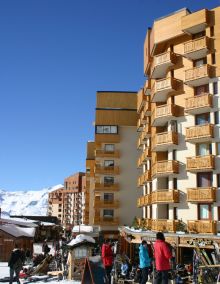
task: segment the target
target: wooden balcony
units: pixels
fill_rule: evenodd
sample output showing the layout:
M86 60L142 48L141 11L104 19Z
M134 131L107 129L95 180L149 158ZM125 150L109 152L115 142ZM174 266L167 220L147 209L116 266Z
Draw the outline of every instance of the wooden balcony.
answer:
M201 66L192 68L185 71L185 84L190 85L188 86L194 87L202 85L208 84L211 77L212 78L214 75L214 67L208 64L206 64Z
M137 99L137 112L139 113L143 112L145 113L149 111L150 111L150 96L145 94L144 89L142 89L138 92Z
M212 95L208 93L205 93L201 95L188 98L185 101L185 112L192 114L197 114L209 112L213 106L212 97Z
M169 131L171 132L156 133L154 137L152 137L152 147L153 151L165 151L172 147L172 148L178 145L178 133Z
M108 183L110 184L104 183L95 183L95 186L94 190L99 192L100 191L111 191L115 192L119 191L120 186L119 185L118 183L112 184Z
M182 31L188 34L195 34L203 31L207 28L206 27L210 26L210 11L206 10L208 9L202 9L204 10L200 10L191 14L191 13L182 17L181 20L181 25Z
M172 232L176 232L176 229L177 225L179 222L178 220L174 220L160 219L152 219L151 224L151 230L154 231L161 231L161 232L165 231Z
M120 204L118 200L106 201L108 200L94 200L94 208L98 209L101 208L119 208L120 206Z
M213 137L214 139L214 125L212 124L207 124L203 125L198 125L186 128L186 135L185 139L186 141L194 143L199 142L205 142L210 141Z
M152 167L152 176L156 177L159 176L168 176L174 174L178 174L179 172L179 162L174 160L167 160L165 161L159 161L155 163Z
M101 157L110 158L119 158L120 156L120 152L118 150L112 151L106 151L101 149L97 149L96 151L95 149L95 156L98 157L103 158Z
M93 221L94 225L110 226L115 226L119 225L119 218L117 217L113 218L107 217L100 218L102 217L98 218L100 217L95 217Z
M159 79L161 80L156 80L152 89L152 94L151 101L154 102L163 102L167 101L168 95L170 93L178 90L179 86L178 82L175 78L169 77L170 78Z
M138 138L137 143L137 149L141 149L143 145L144 144L142 139L140 138Z
M147 161L151 158L151 151L149 147L147 147L141 155L137 162L137 166L140 167L144 164L148 162Z
M151 181L151 171L149 170L147 171L141 175L138 179L138 186L142 186L142 185L146 184L146 183Z
M197 59L206 57L208 53L211 48L211 42L209 37L205 36L203 37L188 41L189 42L184 43L184 56L190 59L191 60L195 60Z
M151 193L151 203L153 204L157 204L178 203L179 201L179 190L174 189L172 190L158 190Z
M144 94L148 96L149 95L150 97L151 93L151 80L149 79L145 81L144 88Z
M176 62L176 57L174 53L170 51L167 51L167 52L154 56L152 68L151 78L155 79L159 78L163 78L165 77L169 67L173 66Z
M216 202L216 188L214 187L208 187L206 188L202 187L198 188L200 187L196 188L191 188L187 189L187 201L190 202L197 203L206 202L204 203L211 202Z
M142 197L138 198L137 203L137 207L141 207L146 206L151 204L151 196L149 193L148 195L140 196Z
M152 113L152 126L164 126L169 120L173 120L174 119L180 115L180 107L174 104L164 104L166 105L156 106Z
M214 170L215 168L215 159L214 155L208 155L206 156L201 156L191 157L187 158L187 162L186 167L187 171L195 172L206 171Z
M189 220L187 223L188 231L192 233L209 234L216 234L217 230L217 225L216 221L210 220Z
M119 175L120 173L119 166L104 166L96 165L95 168L95 173L97 174L101 174L105 175L103 174Z

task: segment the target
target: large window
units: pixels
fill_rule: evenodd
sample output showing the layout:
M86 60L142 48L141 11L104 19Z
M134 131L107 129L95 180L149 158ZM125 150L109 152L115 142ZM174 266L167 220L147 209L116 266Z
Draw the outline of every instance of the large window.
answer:
M210 114L208 113L203 113L205 114L200 114L195 116L195 121L196 125L201 125L210 123Z
M105 176L104 179L104 185L108 186L109 185L113 185L114 183L114 177L109 176Z
M114 216L114 210L110 209L104 209L103 212L103 218L113 218Z
M197 173L197 187L211 187L212 185L213 177L212 172L199 172L201 173Z
M212 208L211 204L199 204L198 206L198 210L199 220L211 220L212 218Z
M199 143L201 144L197 144L196 148L196 152L197 156L204 156L212 154L212 145L208 143Z
M119 127L110 125L108 126L104 126L96 125L96 134L117 134L118 132L118 128Z

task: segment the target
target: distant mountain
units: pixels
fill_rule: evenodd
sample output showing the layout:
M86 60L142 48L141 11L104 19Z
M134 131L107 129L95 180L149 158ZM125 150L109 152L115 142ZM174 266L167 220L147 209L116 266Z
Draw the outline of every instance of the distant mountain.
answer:
M48 193L64 186L60 184L55 186L47 188L42 189L38 191L23 191L11 192L3 190L0 190L0 207L3 214L4 215L16 215L43 216L47 215L48 199Z

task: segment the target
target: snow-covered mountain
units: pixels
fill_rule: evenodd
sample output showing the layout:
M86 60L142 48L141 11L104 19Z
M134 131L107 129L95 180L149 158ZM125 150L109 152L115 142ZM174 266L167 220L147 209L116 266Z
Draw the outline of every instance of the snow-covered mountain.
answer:
M64 186L60 184L55 186L47 188L37 191L23 191L11 192L3 190L0 190L0 207L3 214L14 215L21 215L44 216L47 214L48 200L48 193Z

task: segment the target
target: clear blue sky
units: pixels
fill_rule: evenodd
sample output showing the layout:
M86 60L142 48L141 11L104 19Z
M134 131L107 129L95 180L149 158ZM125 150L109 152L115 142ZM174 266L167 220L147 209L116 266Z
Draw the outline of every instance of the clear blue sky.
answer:
M143 69L143 44L147 28L152 25L154 19L165 15L184 7L187 7L193 11L203 8L212 8L220 5L220 1L176 0L60 0L0 0L0 159L0 188L8 190L37 189L62 183L65 177L77 171L85 171L86 142L93 139L94 129L92 123L94 119L95 98L97 90L114 90L137 91L144 83Z

